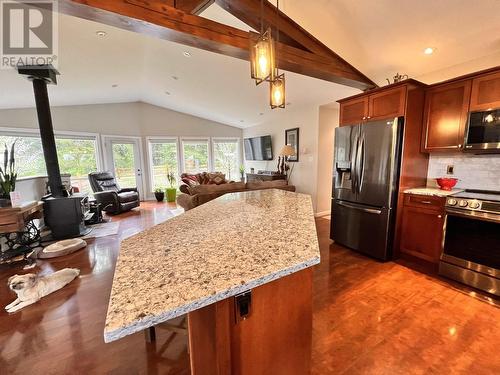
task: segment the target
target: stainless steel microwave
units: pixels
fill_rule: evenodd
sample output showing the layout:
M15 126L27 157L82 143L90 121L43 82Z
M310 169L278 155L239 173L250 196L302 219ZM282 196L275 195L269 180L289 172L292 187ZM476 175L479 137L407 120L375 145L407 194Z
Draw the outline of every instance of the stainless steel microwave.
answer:
M464 150L477 153L483 152L488 153L500 153L500 108L491 110L471 112L470 111L465 133Z

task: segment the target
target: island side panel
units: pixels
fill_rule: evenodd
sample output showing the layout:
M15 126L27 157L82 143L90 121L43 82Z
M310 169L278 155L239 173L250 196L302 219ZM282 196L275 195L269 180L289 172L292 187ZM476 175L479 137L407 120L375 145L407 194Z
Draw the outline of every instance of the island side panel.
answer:
M312 268L308 268L261 286L252 290L252 298L251 315L245 320L236 323L233 297L192 312L188 314L191 363L192 375L200 374L219 375L234 374L249 375L265 373L293 375L301 375L310 373L312 330Z

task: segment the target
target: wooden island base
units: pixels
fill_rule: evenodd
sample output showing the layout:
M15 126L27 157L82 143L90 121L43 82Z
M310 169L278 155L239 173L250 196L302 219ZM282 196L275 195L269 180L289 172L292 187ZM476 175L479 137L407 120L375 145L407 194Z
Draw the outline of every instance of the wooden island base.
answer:
M231 297L203 308L188 313L189 342L191 369L193 375L236 375L273 374L302 375L310 373L312 326L312 267L263 285L251 290L251 302L250 313L246 319L239 320L240 311L236 307L236 297Z

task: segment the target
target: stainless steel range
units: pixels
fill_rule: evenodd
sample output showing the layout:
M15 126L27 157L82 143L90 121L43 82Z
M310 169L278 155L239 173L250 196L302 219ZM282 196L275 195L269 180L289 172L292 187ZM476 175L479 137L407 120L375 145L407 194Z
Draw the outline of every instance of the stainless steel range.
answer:
M500 192L471 190L448 196L446 204L446 231L443 250L439 267L440 274L485 291L500 296Z

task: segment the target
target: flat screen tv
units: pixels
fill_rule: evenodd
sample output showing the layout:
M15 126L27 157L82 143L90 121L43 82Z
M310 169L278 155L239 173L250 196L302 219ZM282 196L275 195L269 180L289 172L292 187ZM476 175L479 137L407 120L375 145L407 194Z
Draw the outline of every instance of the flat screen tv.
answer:
M260 161L269 160L273 160L272 144L271 135L257 137L249 138L245 138L244 142L245 160L253 160Z

